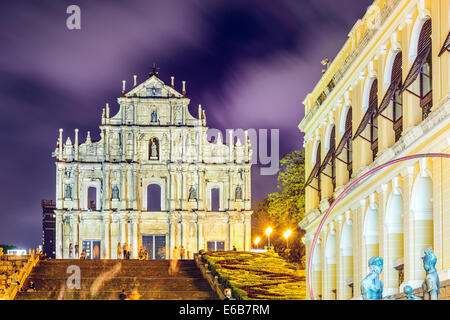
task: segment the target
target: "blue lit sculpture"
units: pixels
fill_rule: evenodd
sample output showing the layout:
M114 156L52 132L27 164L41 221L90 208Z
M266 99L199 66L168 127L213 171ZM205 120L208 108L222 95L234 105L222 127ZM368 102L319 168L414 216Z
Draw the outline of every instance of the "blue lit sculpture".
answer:
M407 285L406 285L403 290L403 291L406 295L406 299L409 300L422 300L421 298L412 294L413 290L411 286Z
M362 280L361 285L361 293L364 300L377 300L382 299L383 287L383 282L378 278L381 273L383 268L383 259L379 257L371 257L368 262L369 270L369 274Z
M426 277L422 285L422 288L424 292L424 300L438 300L438 296L440 292L440 286L439 277L437 271L435 267L437 260L436 255L429 249L425 249L423 259L423 265L426 272Z

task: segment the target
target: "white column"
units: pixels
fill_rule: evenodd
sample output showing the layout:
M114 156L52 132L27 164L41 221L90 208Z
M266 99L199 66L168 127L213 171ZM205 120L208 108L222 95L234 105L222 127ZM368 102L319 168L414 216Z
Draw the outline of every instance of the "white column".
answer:
M62 250L63 240L62 242L63 236L62 213L56 213L56 222L55 227L56 225L55 239L55 243L56 259L61 259L63 258L62 254Z
M138 250L139 252L138 243L138 218L137 216L133 216L132 221L132 247L133 245L132 252L132 258L137 259L138 257Z
M109 259L111 258L110 249L110 235L109 237L110 226L109 215L104 215L103 218L103 228L104 226L102 243L103 248L102 257L104 259Z
M126 242L127 242L126 237L126 223L127 225L126 217L122 215L120 218L120 243L123 250L123 247Z
M73 219L72 228L72 248L73 246L72 253L72 258L78 259L77 258L79 257L75 256L75 247L78 243L78 215L72 215L72 221Z

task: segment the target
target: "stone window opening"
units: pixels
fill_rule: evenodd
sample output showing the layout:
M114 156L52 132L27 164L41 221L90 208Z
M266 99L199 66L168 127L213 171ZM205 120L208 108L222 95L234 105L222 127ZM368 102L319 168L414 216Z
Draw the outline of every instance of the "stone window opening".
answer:
M402 93L401 89L402 73L402 52L398 52L395 57L392 67L391 76L391 83L386 92L386 93L381 102L377 112L376 117L380 116L388 120L393 123L393 128L395 135L395 143L400 139L403 130L402 121L403 110L402 105ZM392 118L387 115L382 114L390 105L392 105Z
M149 184L147 187L147 211L162 211L161 206L161 187L157 184Z
M372 155L374 161L378 152L378 122L377 118L378 100L378 83L377 79L373 79L370 89L368 105L367 111L363 117L360 124L355 133L353 140L355 140L358 136L370 143ZM369 124L369 137L367 137L363 134L367 126Z
M346 114L345 127L345 131L343 136L336 149L336 159L346 164L349 177L351 180L352 172L352 115L352 109L350 106ZM344 157L339 155L344 154Z
M211 211L220 211L220 190L217 188L212 188L211 191L211 199L210 197L211 205Z
M419 37L417 47L417 56L402 86L401 92L406 91L420 99L420 105L422 112L422 120L426 119L431 111L432 103L432 60L431 51L432 47L431 32L432 32L431 19L428 19L423 25Z
M305 188L309 186L318 192L319 203L320 202L321 196L320 178L321 158L321 143L319 140L316 146L315 157L312 161L315 161L314 166L306 182L305 187ZM316 183L313 182L316 180Z
M94 187L88 187L87 198L88 198L87 207L88 211L95 211L96 209L97 203L97 189Z
M333 193L336 187L336 152L335 131L335 127L334 124L329 137L329 149L319 170L319 172L330 178L332 182L333 189Z

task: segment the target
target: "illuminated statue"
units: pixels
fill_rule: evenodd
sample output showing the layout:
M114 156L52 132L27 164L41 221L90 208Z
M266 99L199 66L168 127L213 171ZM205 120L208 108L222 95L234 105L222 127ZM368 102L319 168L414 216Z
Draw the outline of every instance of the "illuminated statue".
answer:
M407 285L404 288L403 292L406 294L406 299L409 300L422 300L421 298L412 294L413 290L411 286Z
M235 192L235 199L238 200L242 200L242 188L239 186L237 186Z
M378 278L381 273L383 268L383 259L379 257L371 257L368 262L369 270L369 274L362 280L361 285L361 293L364 300L377 300L382 299L383 287L383 282Z
M189 200L195 200L197 197L195 188L192 185L189 190Z
M438 296L440 292L440 286L439 277L437 272L435 266L437 259L436 255L429 249L424 250L423 262L424 268L426 272L426 277L422 285L422 288L424 292L424 300L438 300Z
M72 197L71 195L72 191L71 187L68 183L68 185L66 185L65 194L65 199L71 199Z
M119 199L119 189L117 185L115 185L112 190L112 199Z
M151 147L151 157L153 158L157 158L157 152L156 139L153 139Z

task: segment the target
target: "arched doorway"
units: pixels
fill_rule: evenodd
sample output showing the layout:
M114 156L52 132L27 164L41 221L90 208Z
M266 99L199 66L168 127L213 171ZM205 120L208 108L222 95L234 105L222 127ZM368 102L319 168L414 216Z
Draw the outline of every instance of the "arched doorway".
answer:
M325 283L325 287L324 298L328 300L336 300L336 248L335 233L331 232L328 236L325 249L325 264L326 268L325 270L326 274Z
M370 207L366 210L366 215L364 223L364 228L363 235L365 254L364 256L365 258L363 262L366 266L369 258L379 256L379 250L378 227L378 213L376 208Z
M313 285L313 289L319 300L323 299L322 298L322 248L321 243L316 246L316 247L316 251L313 257L312 267L313 277L314 280L312 284Z
M346 221L343 226L340 244L341 259L341 266L340 287L342 291L339 295L341 299L351 299L353 296L353 264L352 241L352 225Z
M419 175L416 179L413 188L411 201L410 216L412 220L413 235L413 239L411 251L411 263L413 266L413 272L411 280L423 280L425 276L422 259L423 253L426 248L433 247L433 226L432 187L432 180L429 176Z
M403 262L401 260L404 255L404 247L403 240L404 242L403 223L403 203L401 193L393 192L389 198L387 205L385 222L386 240L385 273L385 280L384 287L392 291L392 293L397 292L400 285L403 281Z

